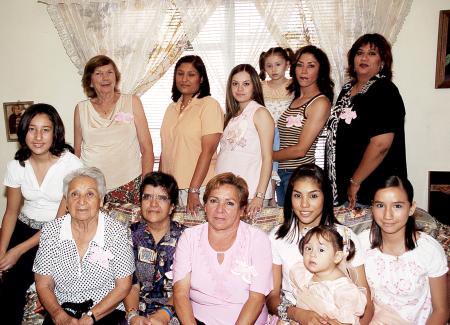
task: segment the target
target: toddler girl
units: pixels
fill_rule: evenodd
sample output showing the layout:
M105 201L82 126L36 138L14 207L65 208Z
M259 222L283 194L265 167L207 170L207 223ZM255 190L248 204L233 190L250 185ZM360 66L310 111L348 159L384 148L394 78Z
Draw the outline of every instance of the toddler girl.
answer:
M331 324L335 321L347 324L359 324L359 317L363 315L367 301L365 288L358 288L347 275L346 261L351 260L355 253L354 243L349 239L347 233L344 239L333 226L320 225L309 230L299 243L299 249L303 256L303 262L299 262L290 270L290 278L297 303L297 307L307 310L311 310L319 314Z

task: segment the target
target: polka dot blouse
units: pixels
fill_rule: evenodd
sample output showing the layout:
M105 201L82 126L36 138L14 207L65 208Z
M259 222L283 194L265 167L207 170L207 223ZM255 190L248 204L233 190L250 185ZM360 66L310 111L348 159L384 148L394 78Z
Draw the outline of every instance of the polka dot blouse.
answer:
M90 299L94 300L94 305L103 299L115 286L115 279L126 277L134 273L134 260L129 232L123 225L100 212L96 234L89 244L88 248L84 256L80 259L71 230L71 218L69 214L48 223L43 227L39 247L33 268L35 273L52 277L55 284L55 294L59 303L70 302L80 303ZM117 309L124 310L122 302Z

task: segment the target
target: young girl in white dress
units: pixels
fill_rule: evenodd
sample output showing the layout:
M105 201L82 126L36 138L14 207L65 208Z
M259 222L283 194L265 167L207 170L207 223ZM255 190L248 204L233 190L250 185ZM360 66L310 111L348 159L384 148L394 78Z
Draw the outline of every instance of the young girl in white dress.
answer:
M82 167L82 163L73 153L73 148L65 142L65 134L63 122L55 108L47 104L36 104L29 107L23 114L19 123L17 135L20 147L16 153L14 159L7 164L4 182L6 189L7 205L3 218L0 235L0 312L2 324L21 325L25 301L25 293L34 280L32 269L33 262L37 251L41 227L47 222L64 214L66 207L62 192L63 184L63 178L72 171Z
M298 307L307 310L312 310L327 320L330 325L336 322L347 324L359 324L359 318L363 315L367 301L365 288L358 288L351 280L345 263L352 259L355 253L354 243L348 238L349 233L344 240L334 226L319 225L306 233L299 243L299 249L303 257L303 262L299 262L293 266L290 272L290 279Z
M261 211L265 200L267 205L272 196L271 187L268 187L272 168L272 151L274 132L274 121L269 112L264 106L261 84L256 70L250 64L241 64L232 69L227 83L226 102L226 109L224 129L220 142L220 151L217 159L215 172L218 174L226 172L231 172L242 177L247 182L249 191L249 203L247 207L247 215L252 218Z
M447 324L449 314L447 284L447 275L448 269L446 256L442 247L435 239L416 228L414 217L415 205L413 201L413 187L408 180L395 176L391 176L382 181L381 185L375 193L372 204L373 220L371 229L363 232L359 235L361 243L366 252L365 270L375 306L375 311L371 324L375 325L423 325L427 324L440 325Z
M289 89L292 79L286 77L286 71L288 71L294 54L290 48L283 49L282 47L274 47L266 51L261 53L259 61L260 75L265 104L272 117L276 123L281 114L289 107L294 98L294 92ZM278 162L273 162L271 186L274 194L277 183L281 180L280 179L277 172L278 168ZM278 129L279 128L275 127L273 150L280 150L280 141ZM273 199L270 205L275 205L275 199ZM270 79L266 80L267 74Z

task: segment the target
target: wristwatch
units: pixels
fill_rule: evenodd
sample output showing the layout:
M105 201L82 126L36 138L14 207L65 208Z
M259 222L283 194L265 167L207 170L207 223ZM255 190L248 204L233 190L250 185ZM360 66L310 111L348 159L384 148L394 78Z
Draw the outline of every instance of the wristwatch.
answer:
M261 192L256 192L255 195L255 197L262 199L266 198L265 197L265 194Z
M188 189L188 193L191 193L200 194L200 189L195 187L191 187L189 188Z

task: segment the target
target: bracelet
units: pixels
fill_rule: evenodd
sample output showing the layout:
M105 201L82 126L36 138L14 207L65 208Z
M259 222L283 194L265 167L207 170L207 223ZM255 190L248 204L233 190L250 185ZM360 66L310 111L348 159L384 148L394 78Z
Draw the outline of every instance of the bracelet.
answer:
M255 197L257 198L264 199L265 196L264 193L260 192L256 192Z
M360 186L361 184L361 182L356 181L352 178L350 178L350 183L354 184L355 185Z
M127 312L127 314L126 319L127 317L127 323L128 325L131 324L131 319L136 316L139 316L139 312L136 310L133 309Z
M173 314L171 310L168 310L170 309L166 306L161 307L159 310L161 310L165 312L169 317L169 319L172 319L173 318Z
M191 187L189 188L188 189L188 193L191 193L200 194L200 189L197 187Z
M284 293L282 293L281 300L280 304L277 307L278 315L281 320L287 322L291 321L290 320L288 316L288 308L293 306L293 305L290 301L285 298Z

